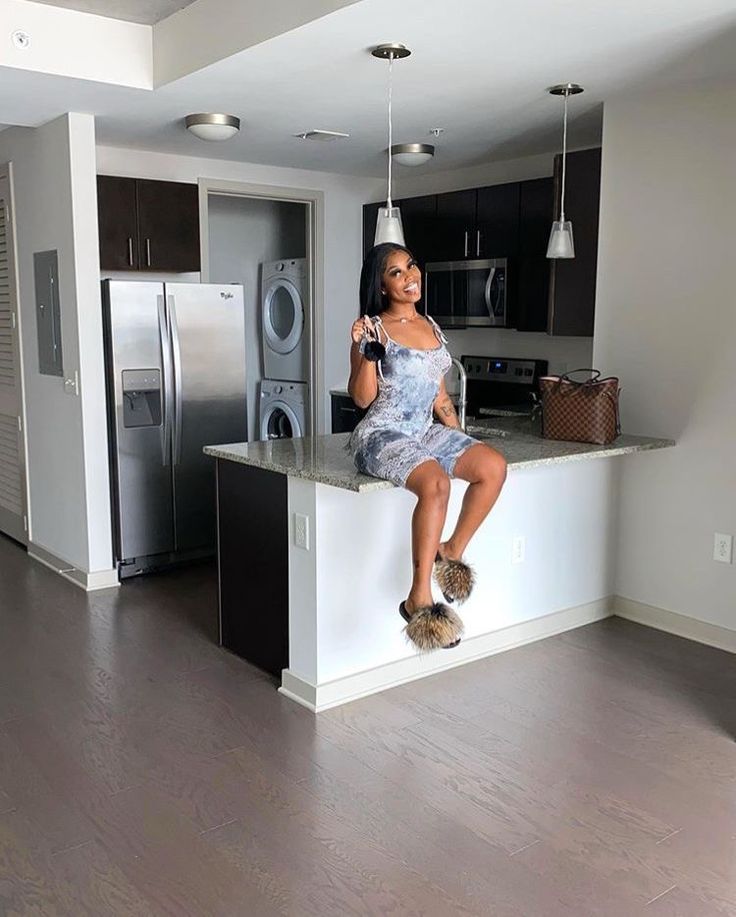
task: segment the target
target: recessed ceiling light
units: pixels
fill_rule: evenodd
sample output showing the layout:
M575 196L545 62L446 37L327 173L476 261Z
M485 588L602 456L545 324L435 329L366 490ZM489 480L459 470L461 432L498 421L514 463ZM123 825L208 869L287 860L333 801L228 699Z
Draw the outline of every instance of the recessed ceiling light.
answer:
M221 141L229 139L240 130L240 119L233 115L221 113L196 113L185 116L185 127L199 138L208 141Z
M434 155L435 149L434 145L423 143L404 143L400 144L394 144L391 149L393 160L401 165L408 166L419 166L431 160Z
M304 140L313 140L322 142L326 142L341 139L347 139L350 137L349 133L315 129L293 135L296 138Z

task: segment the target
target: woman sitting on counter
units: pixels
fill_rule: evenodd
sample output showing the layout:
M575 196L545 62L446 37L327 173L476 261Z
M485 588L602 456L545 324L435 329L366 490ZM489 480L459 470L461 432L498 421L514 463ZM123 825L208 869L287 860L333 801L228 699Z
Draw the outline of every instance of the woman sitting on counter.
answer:
M452 362L445 337L433 319L417 312L422 280L418 264L406 248L389 242L374 247L363 263L360 285L361 317L352 325L351 370L348 391L356 405L370 410L351 435L350 447L356 467L363 473L386 479L412 492L418 498L412 519L413 578L408 597L399 606L407 637L422 651L457 646L464 628L459 615L446 604L434 602L431 586L432 571L447 603L465 601L473 589L474 571L462 560L466 547L498 498L506 477L506 461L499 452L463 433L443 379ZM439 542L445 522L452 476L469 482L455 528L448 541Z

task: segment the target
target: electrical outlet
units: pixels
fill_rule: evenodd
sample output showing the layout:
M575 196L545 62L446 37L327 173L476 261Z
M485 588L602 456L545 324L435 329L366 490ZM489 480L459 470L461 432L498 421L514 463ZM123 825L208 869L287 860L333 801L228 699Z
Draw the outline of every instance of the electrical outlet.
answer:
M732 563L733 536L729 534L715 533L714 538L714 543L713 560L728 564Z
M525 536L515 536L512 541L512 564L518 564L523 562L525 558Z
M309 517L303 514L294 513L294 540L295 546L309 551Z

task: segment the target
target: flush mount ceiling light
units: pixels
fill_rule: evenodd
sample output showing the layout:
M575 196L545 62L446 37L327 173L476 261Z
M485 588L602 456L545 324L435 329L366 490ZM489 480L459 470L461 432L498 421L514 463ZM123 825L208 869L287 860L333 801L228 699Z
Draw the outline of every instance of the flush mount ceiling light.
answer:
M389 61L388 100L388 141L387 154L388 166L387 199L385 207L379 208L374 243L376 245L387 242L393 242L401 245L405 245L401 216L399 208L393 206L392 197L392 163L393 139L392 116L392 82L393 60L407 57L411 54L410 50L400 43L386 43L372 49L371 54L375 57Z
M219 113L194 113L186 116L185 121L186 128L199 138L208 141L221 141L229 139L240 130L240 119L234 115Z
M431 160L434 155L435 149L433 145L425 143L403 143L401 144L394 144L391 149L393 160L400 165L409 166L417 166L422 165Z
M571 221L566 221L564 208L565 194L567 136L568 96L580 94L584 91L582 87L573 83L555 85L547 91L552 95L564 97L563 131L562 168L559 220L553 222L550 234L546 256L550 259L571 259L575 257L572 225Z

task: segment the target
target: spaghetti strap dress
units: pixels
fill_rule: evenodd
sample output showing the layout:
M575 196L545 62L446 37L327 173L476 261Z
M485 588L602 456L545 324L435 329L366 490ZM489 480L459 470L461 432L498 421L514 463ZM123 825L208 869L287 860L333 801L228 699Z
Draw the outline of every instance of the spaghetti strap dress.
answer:
M427 316L433 327L437 341L437 347L426 349L412 348L399 344L389 336L379 316L372 317L379 340L385 345L386 354L378 366L378 394L365 416L352 433L348 444L357 469L363 473L387 480L405 488L408 477L420 465L431 460L437 461L448 475L452 477L457 460L468 448L480 442L457 429L433 422L433 405L438 395L441 381L451 364L451 357L446 346L447 340L434 320Z

